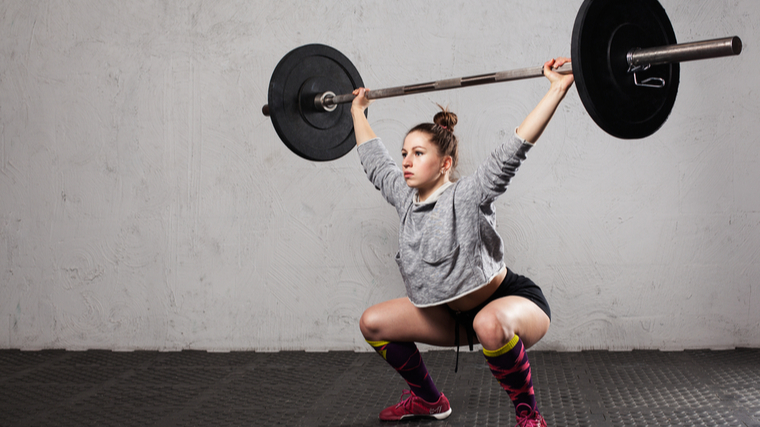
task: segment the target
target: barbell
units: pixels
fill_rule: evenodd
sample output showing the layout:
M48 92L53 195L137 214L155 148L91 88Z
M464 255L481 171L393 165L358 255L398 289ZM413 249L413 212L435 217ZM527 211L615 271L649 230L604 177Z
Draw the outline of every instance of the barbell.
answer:
M678 90L681 62L741 54L742 42L737 36L681 44L677 44L674 31L666 12L657 0L585 0L576 16L572 34L571 63L557 69L561 73L573 73L580 99L591 118L607 133L620 139L635 139L649 137L664 124L672 110ZM348 104L354 99L353 90L364 85L358 72L350 60L334 48L320 44L310 44L293 49L281 59L274 70L269 84L268 103L262 109L263 114L270 117L277 134L291 151L307 160L326 161L337 159L348 153L355 145L353 122ZM539 77L543 75L542 66L367 91L367 99L377 99Z

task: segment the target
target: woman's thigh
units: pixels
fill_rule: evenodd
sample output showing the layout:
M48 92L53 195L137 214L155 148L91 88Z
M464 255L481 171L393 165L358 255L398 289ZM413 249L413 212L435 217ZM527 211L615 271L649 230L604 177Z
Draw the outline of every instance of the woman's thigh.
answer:
M536 344L547 332L550 325L550 320L547 314L533 302L524 297L516 296L508 296L494 300L483 308L476 316L473 325L479 341L484 347L490 350L495 350L500 348L516 335L520 337L526 349Z
M366 340L373 341L418 342L439 346L451 346L455 344L454 333L454 320L444 306L421 308L415 307L408 298L399 298L374 305L365 310L360 320L360 328Z

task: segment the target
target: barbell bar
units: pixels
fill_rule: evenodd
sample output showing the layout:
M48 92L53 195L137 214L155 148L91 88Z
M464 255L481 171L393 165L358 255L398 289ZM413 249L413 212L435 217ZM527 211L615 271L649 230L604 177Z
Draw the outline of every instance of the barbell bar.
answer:
M626 139L644 138L658 130L668 117L675 101L679 80L679 62L716 58L741 54L742 42L738 36L678 44L667 14L657 0L585 0L578 13L573 30L571 63L556 69L561 74L574 73L579 95L588 113L601 128L615 137ZM270 80L269 103L262 108L264 115L270 116L278 135L293 152L306 159L321 161L339 158L351 150L355 144L350 109L344 106L354 100L353 89L364 86L357 70L343 54L327 45L311 44L294 49L279 62ZM541 77L544 69L540 66L367 91L367 99L377 99Z
M738 36L644 49L634 47L625 57L632 73L656 65L717 58L741 54L743 44ZM394 97L496 83L543 77L543 66L539 66L464 77L460 77L417 84L379 89L368 90L365 95L370 100ZM337 95L329 91L316 94L314 101L314 107L319 111L331 112L337 104L351 103L355 97L352 93ZM568 63L554 70L561 74L569 74L573 73L572 64ZM262 110L264 115L268 115L268 104Z
M454 78L411 85L372 90L367 91L365 95L370 100L417 94L421 93L467 87L487 84L520 80L539 77L543 76L543 67L530 67L473 76ZM329 111L335 106L339 104L352 102L355 97L352 93L339 95L324 93L316 96L314 102L317 109ZM556 71L562 74L572 74L572 64L565 64Z
M543 76L543 66L511 70L473 76L455 78L411 85L369 90L365 93L365 97L371 100L401 96L466 87L480 85L539 77ZM355 96L351 93L337 95L330 91L316 94L314 101L314 107L319 111L331 112L337 105L352 102ZM568 63L554 70L562 74L572 74L572 65ZM262 113L266 116L270 116L268 103L262 109Z

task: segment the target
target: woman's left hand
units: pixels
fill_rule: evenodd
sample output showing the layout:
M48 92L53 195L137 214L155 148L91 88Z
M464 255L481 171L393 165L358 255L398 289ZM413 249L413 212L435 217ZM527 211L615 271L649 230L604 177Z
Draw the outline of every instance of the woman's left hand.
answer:
M573 73L561 74L555 71L559 67L570 62L570 59L562 57L545 62L544 66L544 74L551 83L551 87L545 96L524 120L517 130L518 136L530 142L535 143L542 134L555 112L559 104L566 95L574 80Z
M544 65L544 74L550 81L553 87L556 87L565 93L571 87L574 81L574 77L572 73L568 74L558 74L555 70L565 64L572 61L568 58L560 57L547 61Z

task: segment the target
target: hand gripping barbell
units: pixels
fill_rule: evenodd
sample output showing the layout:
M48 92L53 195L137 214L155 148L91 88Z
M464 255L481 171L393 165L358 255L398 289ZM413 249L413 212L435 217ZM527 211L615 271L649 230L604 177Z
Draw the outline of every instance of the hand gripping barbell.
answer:
M574 73L578 93L587 112L600 127L613 136L624 139L644 138L656 132L667 119L674 105L679 83L680 62L741 54L742 42L737 36L677 45L674 31L666 13L657 0L584 0L574 23L571 48L571 63L559 68L558 73ZM364 85L356 68L342 53L326 45L310 44L295 49L284 56L275 68L269 85L268 102L261 111L271 118L274 128L282 140L294 153L308 160L321 161L334 160L348 153L355 145L352 120L349 107L345 105L353 100L352 90ZM543 75L543 66L368 91L367 99L376 99L539 77Z

